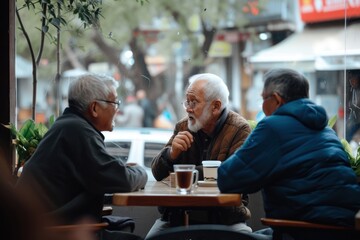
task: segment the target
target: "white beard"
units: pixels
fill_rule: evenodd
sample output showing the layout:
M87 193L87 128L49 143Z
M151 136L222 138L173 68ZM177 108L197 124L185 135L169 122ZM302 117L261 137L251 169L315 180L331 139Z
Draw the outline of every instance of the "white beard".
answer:
M193 125L190 120L188 122L188 126L189 130L193 132L197 132L204 127L205 123L210 120L211 114L211 113L208 106L206 106L202 115L197 119L192 116L195 122ZM190 114L189 116L191 116Z
M203 125L199 120L195 119L195 123L193 124L189 121L188 123L188 127L190 131L195 132L196 132L202 128L203 126Z

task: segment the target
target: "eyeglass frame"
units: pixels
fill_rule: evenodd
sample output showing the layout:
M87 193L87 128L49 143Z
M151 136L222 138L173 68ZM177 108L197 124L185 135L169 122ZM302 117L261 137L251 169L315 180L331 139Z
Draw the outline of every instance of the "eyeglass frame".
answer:
M195 109L196 105L200 103L201 103L201 102L197 100L194 100L190 101L186 100L181 103L185 110L189 108L190 109L192 110ZM203 101L206 103L210 102L212 100L205 100L207 101Z
M265 97L263 97L263 103L272 97L276 97L274 96L276 95L280 97L286 102L287 99L277 92L273 92L269 94Z
M118 109L121 103L121 100L112 101L108 100L100 99L96 99L96 101L99 101L111 104L114 104L115 105L115 109Z
M273 97L274 95L274 93L272 93L267 96L263 98L263 102L264 102Z
M197 103L199 102L195 100L190 101L186 100L182 102L182 106L183 106L185 110L189 108L189 109L193 109L195 108Z

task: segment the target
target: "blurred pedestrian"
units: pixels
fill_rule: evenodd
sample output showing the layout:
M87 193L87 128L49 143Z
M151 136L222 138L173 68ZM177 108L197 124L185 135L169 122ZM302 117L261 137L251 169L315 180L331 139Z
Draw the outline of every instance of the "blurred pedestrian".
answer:
M138 100L139 105L141 106L144 111L143 127L154 127L154 121L157 115L157 110L148 98L147 98L145 90L141 89L136 92L136 96Z
M348 119L346 123L346 138L348 142L350 142L355 134L360 128L360 70L352 70L348 71L348 76L350 87L350 91L348 103Z
M122 113L117 115L115 121L116 119L116 126L132 128L140 128L143 126L144 112L143 108L139 105L135 96L129 95L126 99L126 104L123 109Z

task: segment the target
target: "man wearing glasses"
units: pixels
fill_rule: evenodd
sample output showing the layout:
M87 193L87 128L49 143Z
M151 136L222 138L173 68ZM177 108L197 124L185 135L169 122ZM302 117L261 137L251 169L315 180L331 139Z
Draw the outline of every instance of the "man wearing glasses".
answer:
M244 142L251 130L249 124L243 117L229 109L229 91L226 85L222 79L216 75L208 73L195 75L189 79L189 85L186 92L186 100L182 103L188 115L178 122L175 127L173 135L166 145L152 161L152 171L155 179L159 181L169 176L173 169L173 164L195 164L200 174L199 180L203 180L202 165L202 160L218 160L223 161L238 149ZM189 215L190 224L201 223L211 223L233 225L235 229L250 231L252 230L243 223L250 217L249 211L244 205L237 208L206 208L204 211L192 209ZM163 214L162 219L158 219L148 234L149 236L158 231L169 226L169 217L173 218L170 222L172 225L176 219L176 208L168 208L164 209L160 208L160 210ZM204 215L205 212L206 217L199 217L196 215ZM243 197L246 205L247 196Z
M356 175L349 163L348 157L335 131L328 126L328 118L325 109L321 106L316 104L309 99L309 82L305 76L296 70L283 68L276 68L268 71L264 76L264 85L262 95L264 101L262 107L266 117L260 121L245 143L218 168L218 186L221 192L228 193L240 192L247 193L262 191L265 214L269 218L293 220L324 224L353 227L355 223L355 215L360 208L360 187L357 181ZM325 239L329 240L340 239L360 239L360 234L352 233L352 237L345 231L332 231L328 229L282 228L273 230L278 239ZM266 231L269 235L273 231Z
M68 95L69 107L64 110L63 115L58 118L42 140L35 152L25 165L18 183L20 189L32 189L32 193L40 198L41 205L45 208L45 212L55 216L57 221L61 224L71 224L81 221L85 218L97 222L101 221L101 216L105 193L137 191L145 186L147 179L147 172L141 167L136 165L128 166L121 160L109 155L105 148L103 135L100 131L112 131L114 126L114 119L120 103L117 97L116 89L118 84L113 78L101 75L88 74L80 77L70 84ZM121 233L121 239L137 239L137 236L127 233ZM102 235L103 239L112 239L107 236L114 236L114 232L108 235L105 231Z

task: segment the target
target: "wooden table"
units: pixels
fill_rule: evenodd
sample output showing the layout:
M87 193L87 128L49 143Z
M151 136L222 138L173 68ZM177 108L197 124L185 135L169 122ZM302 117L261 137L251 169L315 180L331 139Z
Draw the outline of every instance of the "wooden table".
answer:
M153 206L176 207L181 207L183 216L182 223L184 225L188 225L189 223L188 209L192 207L208 207L231 206L237 206L241 205L241 195L233 193L229 194L220 193L219 189L215 186L209 187L198 186L193 193L187 195L183 195L176 192L176 189L170 186L169 182L162 181L158 182L150 181L146 184L145 188L139 191L126 193L117 193L113 194L113 204L119 206Z
M237 206L241 205L241 195L233 193L229 194L220 193L219 189L216 187L203 187L199 186L193 193L186 195L182 195L177 193L175 188L169 186L169 184L165 182L161 182L149 181L146 185L144 189L139 191L126 193L115 193L113 196L113 204L119 206L156 206L179 207L196 207L203 206L201 207L220 206Z

